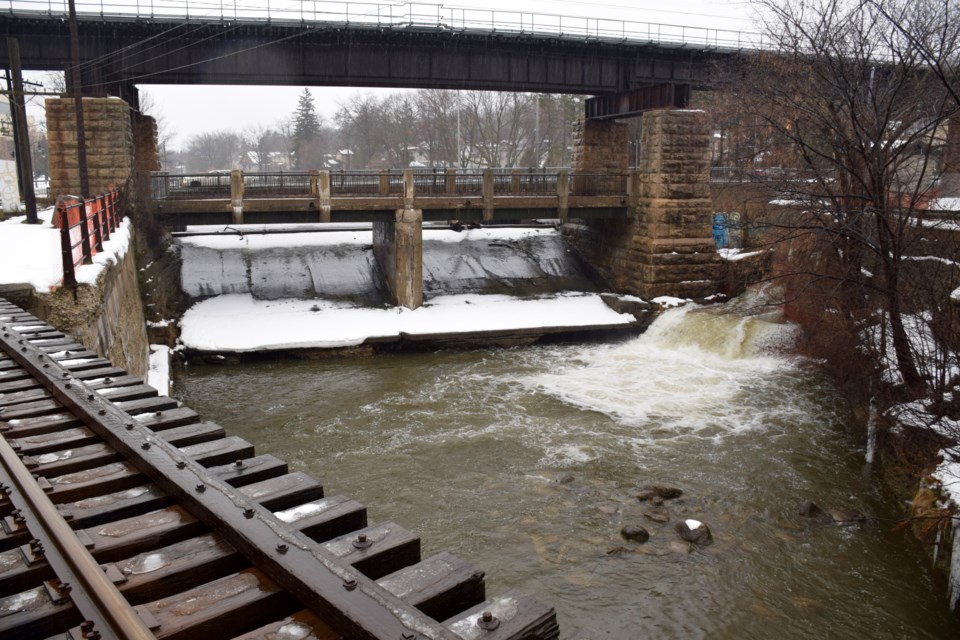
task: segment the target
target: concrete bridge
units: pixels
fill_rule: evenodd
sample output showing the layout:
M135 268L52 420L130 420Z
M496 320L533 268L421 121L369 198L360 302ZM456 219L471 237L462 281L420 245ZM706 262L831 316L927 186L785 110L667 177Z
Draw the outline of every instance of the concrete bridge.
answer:
M640 173L572 173L567 169L498 169L474 170L449 168L432 170L428 169L254 173L238 171L201 174L171 174L158 171L151 176L151 200L166 227L176 229L195 224L254 224L320 222L379 222L406 206L421 211L423 221L516 222L534 219L626 219Z
M294 5L301 14L213 16L111 15L105 6L80 3L79 31L83 90L94 87L101 96L83 99L91 192L133 178L134 192L149 192L149 174L159 168L155 122L137 111L135 82L285 84L432 87L595 94L574 131L574 155L570 173L538 181L522 175L448 173L430 183L413 173L376 178L377 192L357 193L338 193L333 174L318 173L301 179L299 203L270 204L262 191L270 187L234 176L231 189L214 208L223 221L256 220L282 206L314 220L375 220L377 256L397 303L415 308L422 297L418 271L420 226L424 219L490 219L561 218L570 244L618 291L647 297L661 295L704 296L717 291L721 265L711 237L710 160L711 133L704 112L686 108L693 87L709 82L710 62L758 43L740 33L513 12L451 13L439 5L365 5L361 15L310 15L328 3ZM0 33L20 40L24 69L60 68L69 60L68 31L61 9L28 12L18 0L7 0L7 11L0 2ZM74 99L57 98L46 100L51 191L58 194L79 193ZM211 205L169 197L202 188L210 176L165 183L159 211L186 219ZM643 117L638 171L629 174L627 126L615 117Z

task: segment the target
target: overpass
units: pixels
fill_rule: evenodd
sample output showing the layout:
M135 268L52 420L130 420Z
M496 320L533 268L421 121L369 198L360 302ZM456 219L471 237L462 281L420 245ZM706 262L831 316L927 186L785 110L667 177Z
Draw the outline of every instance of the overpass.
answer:
M682 107L688 102L691 87L708 85L711 64L742 49L762 46L759 36L735 31L524 12L472 9L420 3L300 2L287 9L210 8L211 4L167 3L155 8L150 0L128 7L91 0L77 2L81 82L85 95L113 95L135 102L135 83L397 87L489 90L608 95L588 106L588 117L619 117L654 107ZM59 70L71 64L66 4L61 1L7 0L0 4L0 34L19 38L24 69ZM6 49L0 52L0 64L10 65Z
M584 116L575 126L571 175L557 176L551 187L511 176L509 187L495 177L443 176L443 185L387 178L382 190L367 199L360 193L337 194L322 185L320 173L294 209L312 220L355 219L358 215L374 221L375 254L397 304L416 309L423 297L419 273L422 222L433 219L493 220L538 217L560 217L572 247L617 290L649 298L664 294L700 297L716 292L721 275L712 235L709 173L711 133L703 112L687 108L694 87L707 85L714 62L765 44L753 35L720 30L519 12L479 10L415 3L401 4L302 2L282 11L231 7L232 16L208 2L191 6L188 0L139 0L135 8L108 4L106 0L79 0L80 79L83 101L91 192L136 176L135 188L142 196L150 191L149 172L158 169L155 122L137 110L136 83L152 83L412 87L590 94ZM65 68L70 61L70 39L63 0L0 0L0 33L18 39L25 69ZM58 194L79 193L74 99L46 100L51 190ZM216 211L226 222L272 214L278 205L254 197L258 184L244 197L245 180L240 175ZM627 126L616 118L643 116L642 137L637 173L629 175ZM166 197L159 210L186 219L211 203L168 202ZM588 184L618 183L604 194L577 191L586 176ZM0 64L8 63L6 51L0 51Z

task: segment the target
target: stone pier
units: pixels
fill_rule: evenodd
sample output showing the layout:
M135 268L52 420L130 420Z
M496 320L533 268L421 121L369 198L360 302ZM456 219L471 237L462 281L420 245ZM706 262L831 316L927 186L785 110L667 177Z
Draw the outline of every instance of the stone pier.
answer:
M120 98L84 98L83 103L86 149L90 194L81 194L77 153L75 104L72 98L48 98L45 102L49 149L50 193L54 196L69 195L88 196L106 191L109 185L122 186L134 170L134 135L129 106Z
M648 298L664 295L687 297L707 296L718 291L722 266L712 238L712 207L709 178L710 154L710 129L702 112L685 110L654 110L642 115L642 135L637 177L630 186L630 217L625 220L604 220L565 225L564 231L572 245L609 283L616 291ZM584 120L579 124L575 139L574 171L589 173L626 173L628 147L626 123Z

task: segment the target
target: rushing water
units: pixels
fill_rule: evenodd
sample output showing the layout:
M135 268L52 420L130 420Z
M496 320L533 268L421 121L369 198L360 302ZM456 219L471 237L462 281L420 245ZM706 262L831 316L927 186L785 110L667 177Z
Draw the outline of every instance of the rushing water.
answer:
M802 362L774 354L791 328L730 308L668 311L641 337L627 342L223 366L188 366L174 388L182 401L258 447L325 481L328 496L341 492L367 504L371 522L391 519L422 534L425 556L447 549L486 571L490 595L517 587L556 607L564 629L580 626L608 638L957 638L960 627L951 616L917 546L885 520L901 512L876 486L859 446L844 431L842 405L822 378ZM872 518L863 526L846 527L813 523L796 514L798 503L809 498L826 507L859 509ZM667 503L671 522L661 525L646 518L636 490L651 482L681 487L685 495ZM709 524L715 543L697 551L680 542L673 527L686 516ZM646 545L626 541L618 533L624 524L643 524L652 534Z

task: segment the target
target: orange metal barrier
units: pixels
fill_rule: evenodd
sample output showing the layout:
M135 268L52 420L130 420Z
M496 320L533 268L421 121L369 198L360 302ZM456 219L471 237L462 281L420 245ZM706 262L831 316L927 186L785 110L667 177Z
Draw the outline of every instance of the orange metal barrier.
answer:
M72 288L77 287L76 268L82 264L91 264L93 255L103 251L103 242L110 239L110 234L116 230L122 218L122 190L111 185L108 192L84 200L68 197L62 197L58 199L52 225L61 229L61 248L63 264L63 285Z

